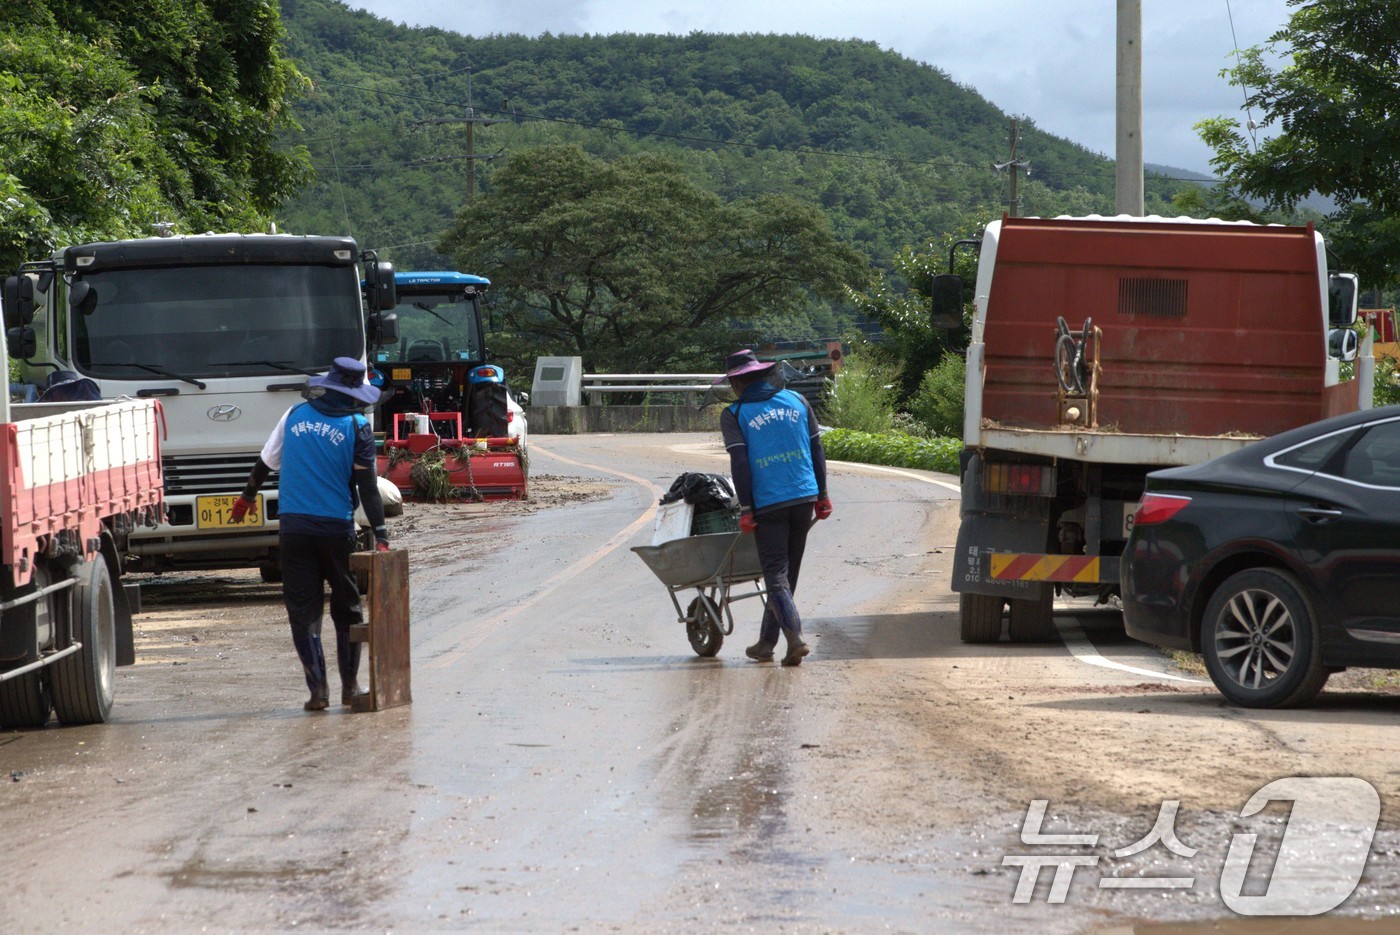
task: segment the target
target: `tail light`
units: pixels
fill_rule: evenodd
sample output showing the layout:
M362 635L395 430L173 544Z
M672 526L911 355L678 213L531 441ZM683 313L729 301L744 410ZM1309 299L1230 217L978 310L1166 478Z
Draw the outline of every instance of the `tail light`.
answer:
M513 423L514 417L514 411L507 409L507 423Z
M1049 496L1054 492L1054 468L1048 465L988 463L985 468L984 481L986 491L990 493L1014 495Z
M1144 494L1134 515L1134 526L1148 526L1162 523L1170 519L1192 502L1189 497L1148 492Z

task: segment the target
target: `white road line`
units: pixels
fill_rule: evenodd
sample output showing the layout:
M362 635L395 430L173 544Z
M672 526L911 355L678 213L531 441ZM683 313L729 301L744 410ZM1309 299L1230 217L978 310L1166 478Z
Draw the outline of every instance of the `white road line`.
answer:
M1073 657L1083 663L1156 679L1201 684L1203 680L1131 666L1109 660L1098 653L1082 628L1076 623L1069 623L1056 619L1056 626L1063 642Z

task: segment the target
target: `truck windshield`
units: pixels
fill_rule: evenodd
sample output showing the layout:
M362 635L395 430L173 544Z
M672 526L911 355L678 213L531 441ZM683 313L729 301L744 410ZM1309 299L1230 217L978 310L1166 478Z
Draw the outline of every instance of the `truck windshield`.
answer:
M400 291L397 306L393 311L397 315L401 338L399 346L382 348L376 355L376 361L428 362L433 361L480 361L482 343L477 298L460 293L408 294Z
M365 348L357 273L353 267L256 265L101 270L82 277L94 288L98 300L87 314L71 311L74 361L81 372L105 379L148 379L152 373L177 375L181 379L267 375L322 370L337 356L359 356Z

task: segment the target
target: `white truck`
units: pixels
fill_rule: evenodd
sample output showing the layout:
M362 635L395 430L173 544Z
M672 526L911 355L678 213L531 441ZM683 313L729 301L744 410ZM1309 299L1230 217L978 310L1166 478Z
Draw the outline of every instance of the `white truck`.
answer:
M121 581L121 552L134 531L156 526L163 504L158 401L11 403L10 393L0 393L0 728L28 728L46 725L52 711L64 725L106 722L114 699L115 667L134 663L132 607Z
M103 398L159 399L168 432L162 453L166 490L166 516L157 527L132 531L122 559L131 571L158 572L180 568L259 567L265 580L279 581L277 475L262 489L256 510L242 524L230 524L229 512L263 444L282 413L300 399L307 377L325 371L336 356L365 358L367 333L377 342L399 343L393 315L378 313L395 305L393 269L346 237L269 234L205 234L71 245L42 261L26 263L10 281L6 325L16 329L8 352L23 361L24 378L39 394L58 377L92 379Z

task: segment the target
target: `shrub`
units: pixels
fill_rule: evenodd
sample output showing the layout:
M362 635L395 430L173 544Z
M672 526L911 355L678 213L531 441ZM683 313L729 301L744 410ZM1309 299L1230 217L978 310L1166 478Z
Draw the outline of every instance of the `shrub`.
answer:
M866 357L848 357L843 362L842 368L828 389L824 401L825 422L834 427L860 432L877 433L889 431L893 427L895 390L892 385L894 372Z
M826 457L837 460L915 468L957 475L959 471L959 454L963 446L961 440L956 438L942 438L924 439L901 433L877 434L834 428L824 432L821 438Z
M1397 365L1395 360L1390 358L1377 358L1375 363L1374 398L1374 406L1382 406L1400 403L1400 383L1397 383Z
M926 373L910 403L911 415L925 426L929 434L940 436L961 437L963 432L966 362L961 355L947 351L935 367Z

